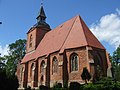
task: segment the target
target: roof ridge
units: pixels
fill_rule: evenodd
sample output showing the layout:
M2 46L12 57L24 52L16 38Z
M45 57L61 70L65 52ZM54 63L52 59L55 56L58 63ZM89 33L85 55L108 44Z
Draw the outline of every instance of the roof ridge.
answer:
M81 17L79 15L79 19L82 27L82 30L84 34L85 39L88 45L88 41L85 33L84 28L82 21L83 21Z
M89 33L94 37L94 40L95 38L97 42L105 49L104 47L100 42L90 30L83 20L82 19L80 16L80 20L82 27L82 28L86 41L87 45L90 45L90 43L88 39L88 37L85 30L85 27L87 28ZM92 47L94 47L93 44ZM84 26L84 25L85 25L86 26Z
M61 50L65 43L72 29L75 22L77 18L77 17L77 16L73 18L75 18L71 27L63 43L61 47L60 48L60 53L61 51Z

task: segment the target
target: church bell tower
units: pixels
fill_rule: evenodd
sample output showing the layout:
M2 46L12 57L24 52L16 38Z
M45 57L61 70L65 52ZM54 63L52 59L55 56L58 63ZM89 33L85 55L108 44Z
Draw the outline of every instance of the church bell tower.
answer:
M31 28L27 33L27 42L26 49L26 53L31 53L29 52L35 51L35 50L43 38L46 33L51 30L50 27L46 22L46 18L47 18L44 11L43 5L41 4L40 12L39 13L36 19L37 19L37 23L32 27Z

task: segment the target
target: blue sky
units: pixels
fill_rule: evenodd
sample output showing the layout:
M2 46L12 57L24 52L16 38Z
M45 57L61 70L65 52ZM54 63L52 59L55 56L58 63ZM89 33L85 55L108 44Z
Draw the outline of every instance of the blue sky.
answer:
M44 0L44 7L47 18L47 22L51 27L52 29L56 27L60 24L73 17L79 14L91 30L98 38L102 43L104 45L108 52L112 53L118 45L120 42L120 0ZM40 7L41 0L0 0L0 20L2 23L0 26L0 53L6 54L7 46L5 46L13 42L18 39L26 39L26 33L30 28L30 27L36 23L36 18L38 14ZM115 37L115 39L112 38Z

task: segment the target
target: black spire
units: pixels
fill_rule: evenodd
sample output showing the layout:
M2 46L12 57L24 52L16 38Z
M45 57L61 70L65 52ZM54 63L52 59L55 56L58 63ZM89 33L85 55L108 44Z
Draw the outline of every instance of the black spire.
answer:
M43 4L42 2L41 5L40 11L36 19L37 19L37 23L33 26L37 27L42 26L46 26L50 28L50 27L46 22L46 18L47 18L44 11Z
M45 14L43 6L42 5L38 16L36 19L37 19L37 22L45 22L46 17L47 18Z

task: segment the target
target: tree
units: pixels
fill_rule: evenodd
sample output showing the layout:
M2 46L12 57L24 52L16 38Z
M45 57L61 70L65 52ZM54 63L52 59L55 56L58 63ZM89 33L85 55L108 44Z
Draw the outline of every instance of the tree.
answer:
M115 51L113 53L113 61L115 61L117 65L120 61L120 44Z
M120 81L120 65L116 65L115 69L114 76L115 81Z
M23 57L24 57L26 48L26 41L24 38L23 40L19 39L20 40L16 40L15 43L9 44L8 49L9 47L8 55L4 56L4 57L6 61L6 71L7 75L14 75L16 71L18 62L20 62Z
M0 56L0 69L5 69L5 65L6 66L4 62L5 58Z
M1 53L0 56L0 87L2 90L6 90L5 84L7 80L5 68L5 63L3 62L4 58L2 56L1 58Z
M0 56L0 89L3 90L9 90L9 89L13 90L17 90L18 86L19 86L17 77L15 75L8 77L6 73L6 63L4 62L5 60L5 58Z
M86 84L87 84L87 80L88 82L91 78L91 77L90 73L89 73L87 68L85 67L84 66L83 71L81 75L83 81L84 79Z
M24 55L25 55L26 41L27 40L22 39L24 40L18 39L20 40L16 40L16 42L11 44L9 44L8 49L9 47L8 55L1 57L1 53L0 56L0 89L3 90L10 90L8 89L13 90L17 90L18 86L19 86L17 76L15 74L18 62L20 62Z
M120 64L119 66L120 60L120 44L115 51L114 50L113 55L111 59L113 60L111 60L112 68L112 75L115 81L118 80L116 81L120 81Z

